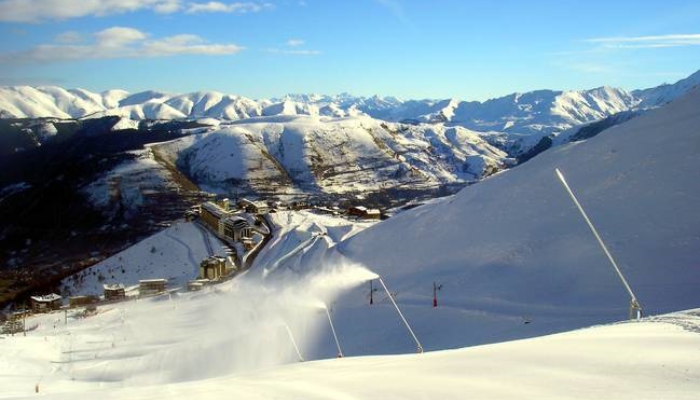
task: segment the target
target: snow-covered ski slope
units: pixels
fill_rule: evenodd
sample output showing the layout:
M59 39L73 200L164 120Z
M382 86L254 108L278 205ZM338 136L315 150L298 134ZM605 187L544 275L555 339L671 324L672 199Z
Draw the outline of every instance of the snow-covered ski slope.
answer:
M377 222L359 221L351 221L345 218L327 215L321 215L308 211L281 211L267 216L274 227L273 238L263 249L256 259L250 275L273 276L279 279L296 279L298 276L316 272L308 269L308 265L322 265L330 252L336 244L362 231Z
M631 322L603 326L538 338L463 349L404 355L355 357L302 363L297 363L292 345L284 335L284 328L277 330L271 320L266 327L259 321L250 326L258 336L260 348L237 346L242 331L236 319L226 322L231 314L222 303L218 320L195 318L201 310L191 306L202 302L202 297L167 301L144 301L110 309L102 308L98 316L82 320L69 319L68 328L62 325L61 315L47 315L31 322L40 322L39 328L27 335L3 338L0 356L0 398L35 398L39 396L55 399L95 398L108 399L215 399L228 398L251 399L415 399L438 398L516 399L527 398L550 399L696 399L700 386L700 365L697 361L700 344L700 310L682 312ZM292 364L236 374L231 372L236 363L263 366L268 360L261 356L284 355ZM207 330L206 324L231 327L226 333L196 335ZM156 324L154 314L166 324Z
M456 195L407 212L369 228L337 246L340 253L386 278L400 298L430 301L433 281L443 284L441 292L445 304L461 308L528 316L534 319L554 315L585 319L592 317L601 323L626 317L629 299L617 276L556 177L554 168L562 170L622 268L646 311L656 313L696 307L700 304L700 208L697 203L700 196L700 88L664 107L605 131L592 139L551 149L529 162L466 188Z
M203 259L211 255L225 255L225 251L220 241L205 229L194 223L175 223L174 225L79 273L62 280L62 290L73 295L102 295L104 283L121 283L129 287L137 288L139 279L168 279L171 287L184 286L187 281L197 277L200 263ZM205 240L211 244L213 254L209 254L209 249Z

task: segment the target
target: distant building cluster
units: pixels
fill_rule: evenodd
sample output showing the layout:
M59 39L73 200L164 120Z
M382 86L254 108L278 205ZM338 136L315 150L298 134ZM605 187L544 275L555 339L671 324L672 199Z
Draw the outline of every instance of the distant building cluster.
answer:
M232 238L239 232L228 222L229 233L225 231L227 223L226 219L241 213L245 213L257 216L287 210L297 211L302 210L309 210L321 214L340 216L346 216L350 218L373 220L379 220L384 216L381 210L360 205L355 205L341 208L337 202L330 205L313 204L304 200L295 200L286 203L278 200L264 201L252 201L244 198L234 202L226 198L221 200L205 202L189 211L186 216L190 221L199 217L213 229Z
M260 227L259 216L270 211L269 206L263 202L254 202L244 199L237 202L235 208L231 206L229 199L224 199L218 202L211 201L203 203L197 208L192 211L194 215L198 215L201 221L206 225L220 237L226 240L236 243L241 243L246 251L254 247L254 236L257 234L264 235L270 233Z
M359 205L342 208L337 204L326 206L313 205L303 199L285 203L278 201L252 201L244 198L234 202L227 199L205 202L190 209L185 216L189 222L197 219L212 232L229 245L225 256L211 255L202 260L199 266L197 278L188 282L187 287L189 291L198 291L213 283L219 282L233 275L239 268L234 261L239 253L249 256L259 251L271 236L270 228L264 218L264 214L275 213L279 210L302 210L307 209L320 214L346 217L355 219L378 220L382 218L382 212L378 209L374 209ZM31 312L35 313L50 312L66 308L93 307L100 302L111 302L127 300L127 289L123 283L109 283L103 285L103 298L94 295L69 297L67 307L63 303L63 297L54 293L30 297ZM138 293L139 297L159 295L168 291L168 280L163 278L138 280Z

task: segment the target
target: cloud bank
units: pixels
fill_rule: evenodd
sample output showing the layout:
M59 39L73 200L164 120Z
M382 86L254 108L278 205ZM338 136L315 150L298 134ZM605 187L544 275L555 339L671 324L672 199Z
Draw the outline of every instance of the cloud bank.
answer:
M178 12L193 13L230 13L241 14L258 12L275 8L271 3L247 2L224 2L213 1L201 3L197 2L188 2L181 0L0 0L0 22L11 22L34 23L52 20L62 20L92 16L98 17L147 10L161 14L169 14Z
M675 47L696 46L700 45L700 34L666 34L664 35L638 36L634 37L605 37L588 39L584 42L599 44L607 48L631 49L648 48L664 48Z
M225 44L210 43L197 35L189 34L182 34L158 38L150 38L148 34L137 29L126 27L112 27L95 33L89 37L84 37L75 32L66 32L57 36L54 43L37 46L29 50L20 52L0 54L0 62L52 62L89 59L144 58L190 55L219 56L236 54L244 48L233 43Z

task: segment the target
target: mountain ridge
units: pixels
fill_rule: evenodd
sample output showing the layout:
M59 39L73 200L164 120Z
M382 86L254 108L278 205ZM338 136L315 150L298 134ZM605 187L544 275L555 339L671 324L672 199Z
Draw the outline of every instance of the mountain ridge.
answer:
M337 95L291 94L278 98L256 100L214 91L202 91L180 94L174 94L153 90L131 93L116 89L96 93L81 89L66 89L55 86L0 86L0 118L88 118L114 115L134 120L149 119L187 119L210 118L232 121L262 116L285 115L304 115L334 117L358 116L364 114L376 119L392 122L423 123L445 123L479 131L499 131L515 133L546 135L559 133L574 126L595 121L617 113L643 107L656 107L679 97L700 82L699 71L673 84L666 84L651 88L631 91L605 86L584 90L538 90L522 93L515 93L481 102L460 100L456 98L443 99L403 100L390 96L355 96L345 93Z

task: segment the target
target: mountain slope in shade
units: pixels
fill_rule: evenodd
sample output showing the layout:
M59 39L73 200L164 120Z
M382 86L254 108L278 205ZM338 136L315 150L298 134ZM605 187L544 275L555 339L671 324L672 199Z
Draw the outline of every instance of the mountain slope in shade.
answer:
M564 315L574 319L590 316L602 323L626 316L629 298L610 265L554 174L555 167L563 171L615 256L647 312L655 313L697 306L700 299L695 283L700 282L697 261L700 257L700 211L696 200L700 195L700 170L696 167L700 148L700 88L675 102L607 130L586 141L562 145L543 153L531 161L466 188L456 195L404 213L366 230L337 246L339 252L383 276L404 298L430 302L433 281L443 284L442 295L449 306L540 318L549 315Z
M506 153L490 145L476 133L460 127L447 127L443 125L430 125L411 126L385 123L366 117L331 118L306 116L276 116L252 119L232 124L220 130L187 137L152 147L160 154L184 171L197 182L208 187L230 188L234 185L260 191L272 190L293 192L297 190L312 193L338 193L369 190L373 191L406 185L413 187L431 187L439 184L475 181L500 169L509 161Z

